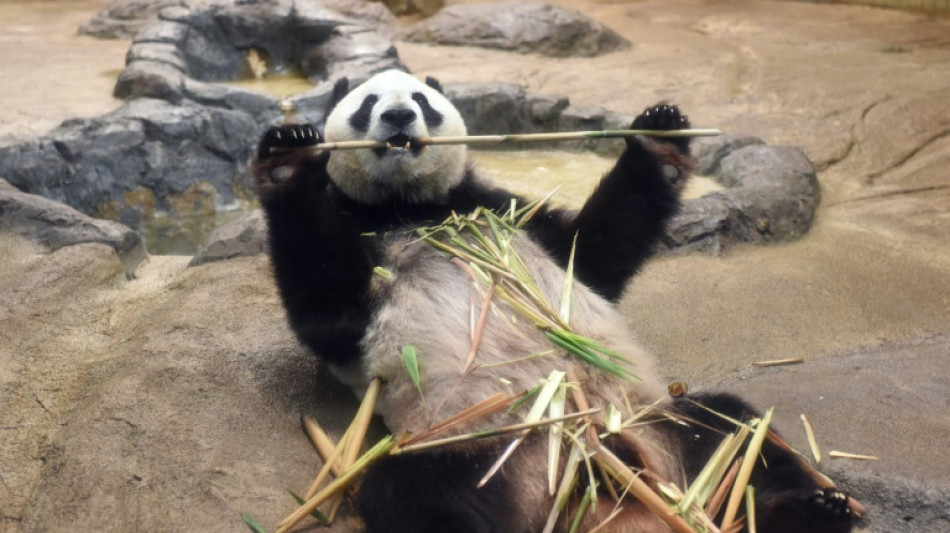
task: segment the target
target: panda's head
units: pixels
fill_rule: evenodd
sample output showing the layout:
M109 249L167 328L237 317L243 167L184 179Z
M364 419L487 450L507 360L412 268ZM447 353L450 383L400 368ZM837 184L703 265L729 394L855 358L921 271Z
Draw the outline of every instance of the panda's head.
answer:
M327 142L370 140L388 143L389 147L378 149L343 150L333 152L327 165L331 179L347 196L361 203L372 205L397 200L414 203L439 202L445 198L449 190L462 180L467 155L465 145L422 146L417 140L424 137L466 135L466 127L458 111L442 93L440 83L429 77L425 83L402 71L390 70L375 75L351 91L345 79L338 81L334 89L331 111L326 121L325 136Z

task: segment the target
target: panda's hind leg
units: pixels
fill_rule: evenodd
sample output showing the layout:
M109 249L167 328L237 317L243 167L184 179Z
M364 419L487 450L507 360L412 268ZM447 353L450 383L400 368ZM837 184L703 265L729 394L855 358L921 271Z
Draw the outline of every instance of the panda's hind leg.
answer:
M807 469L802 459L793 452L766 440L758 457L750 483L755 489L757 530L773 533L845 533L851 531L853 519L847 494L832 488L821 488ZM689 423L689 427L675 425L682 448L684 469L690 481L696 477L725 434L735 432L736 426L719 414L739 421L759 416L751 406L734 395L720 393L703 393L677 399L673 409Z
M498 456L498 452L480 451L474 452L442 449L428 452L408 453L386 457L371 467L361 483L357 504L366 526L367 533L485 533L517 531L512 521L524 510L515 508L517 496L510 480L505 476L504 469L481 488L477 488L478 482Z

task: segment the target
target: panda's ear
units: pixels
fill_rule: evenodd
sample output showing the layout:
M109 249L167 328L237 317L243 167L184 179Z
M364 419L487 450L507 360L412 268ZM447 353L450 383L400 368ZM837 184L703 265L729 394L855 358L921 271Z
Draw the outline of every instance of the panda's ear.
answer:
M343 77L338 80L334 84L330 99L326 109L327 117L336 106L349 92L349 81L347 77Z
M444 95L443 85L435 78L431 76L426 76L425 81L426 85Z

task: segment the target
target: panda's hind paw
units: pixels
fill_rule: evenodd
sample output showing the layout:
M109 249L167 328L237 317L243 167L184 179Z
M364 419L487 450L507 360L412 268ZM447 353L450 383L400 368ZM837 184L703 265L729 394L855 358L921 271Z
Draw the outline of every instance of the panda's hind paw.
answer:
M289 151L299 148L315 145L321 142L321 136L314 126L310 124L289 124L280 126L273 126L266 131L259 143L257 156L259 161L263 161L278 152Z
M852 514L849 503L849 497L846 493L833 489L829 488L827 489L819 489L808 498L807 502L813 513L817 516L823 517L827 520L833 522L849 520Z
M631 129L664 131L684 129L690 129L690 122L687 116L681 113L676 105L658 104L646 109L634 119ZM683 137L657 136L649 136L655 140L669 143L673 145L684 155L689 155L689 137Z

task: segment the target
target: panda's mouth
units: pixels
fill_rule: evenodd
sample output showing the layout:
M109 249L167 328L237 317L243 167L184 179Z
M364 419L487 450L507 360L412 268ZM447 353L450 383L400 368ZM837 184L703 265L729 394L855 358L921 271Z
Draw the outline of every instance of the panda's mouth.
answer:
M398 134L390 137L385 140L385 147L375 149L376 154L380 157L388 155L397 155L408 154L417 155L422 150L423 146L419 139L413 138L403 133Z

